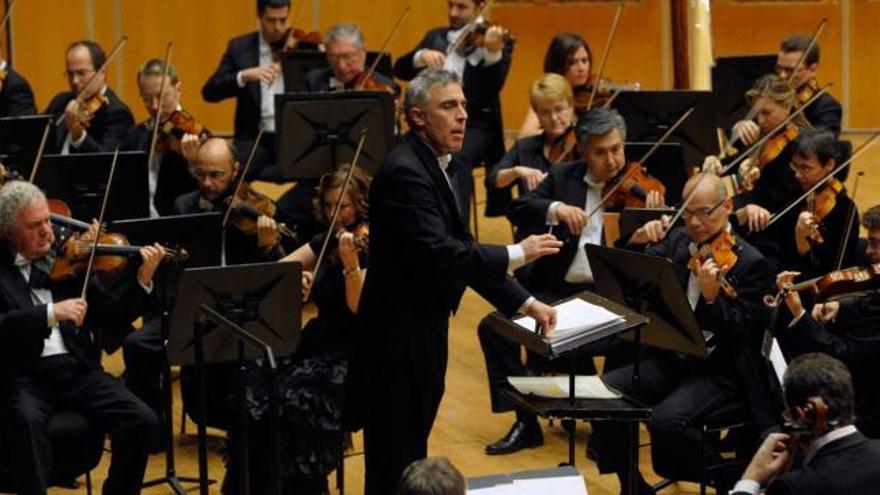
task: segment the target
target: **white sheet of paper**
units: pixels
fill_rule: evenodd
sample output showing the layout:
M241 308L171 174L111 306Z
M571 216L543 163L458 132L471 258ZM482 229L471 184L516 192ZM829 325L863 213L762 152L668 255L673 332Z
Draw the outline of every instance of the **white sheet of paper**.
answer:
M467 490L467 495L518 495L519 493L516 486L512 484L504 484L473 490Z
M552 339L564 337L575 330L595 328L622 320L622 317L600 306L590 303L579 298L576 298L554 306L557 312L557 324ZM515 323L534 332L537 324L533 318L526 316L514 320Z
M509 382L519 393L530 394L550 398L569 398L569 376L558 376L520 377L511 376L507 378ZM593 375L586 376L580 375L575 377L575 397L585 399L612 399L621 398L619 394L608 388L599 376Z
M567 477L545 478L514 480L514 486L518 495L545 495L549 494L558 495L588 495L587 488L583 478L579 476L565 476Z
M769 359L780 384L778 385L782 386L784 382L784 374L787 368L787 363L779 345L777 339L773 338L772 341L769 355Z

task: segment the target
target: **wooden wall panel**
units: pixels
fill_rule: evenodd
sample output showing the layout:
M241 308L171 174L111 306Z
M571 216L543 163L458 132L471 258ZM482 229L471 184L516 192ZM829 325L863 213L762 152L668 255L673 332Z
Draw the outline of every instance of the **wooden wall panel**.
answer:
M851 49L850 68L850 109L849 126L856 128L880 128L880 93L877 89L878 67L880 63L880 7L880 1L856 0L852 2L850 45Z

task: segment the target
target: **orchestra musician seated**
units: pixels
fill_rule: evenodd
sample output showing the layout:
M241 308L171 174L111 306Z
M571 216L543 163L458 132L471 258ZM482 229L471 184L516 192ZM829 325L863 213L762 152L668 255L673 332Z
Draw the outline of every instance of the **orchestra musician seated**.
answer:
M10 66L9 62L0 57L0 118L32 115L36 113L36 109L33 92L27 80Z
M328 91L363 90L371 90L378 85L388 88L396 98L400 94L400 86L389 77L374 71L369 75L372 80L368 82L364 80L366 76L366 52L364 35L360 27L352 23L341 23L331 27L324 36L323 43L329 64L328 68L313 69L306 74L305 91L313 92Z
M781 432L769 434L753 457L742 478L730 493L734 495L756 495L761 492L770 495L827 495L846 494L865 495L874 493L880 480L880 441L866 438L854 424L854 393L851 375L843 363L824 354L812 353L798 357L791 362L784 375L784 387L788 421ZM805 452L802 464L796 463L796 452L799 448Z
M647 425L651 435L651 456L655 473L671 479L698 481L701 461L702 422L719 408L735 403L742 404L760 430L775 425L776 413L764 362L760 351L767 313L762 301L772 282L767 262L760 252L731 230L728 220L733 206L720 179L712 174L700 173L688 179L682 196L694 195L683 213L684 226L666 231L669 217L649 222L635 232L628 242L632 249L643 248L645 253L670 259L701 328L707 337L708 358L704 359L653 349L646 351L640 364L641 380L637 387L633 382L633 364L606 373L601 377L607 385L651 407L652 415ZM625 430L622 422L593 422L592 447L601 473L616 472L624 488L630 470L639 466L629 466L626 459ZM640 493L654 493L640 475ZM714 257L723 251L727 266L716 262ZM725 281L735 292L731 294L721 288Z

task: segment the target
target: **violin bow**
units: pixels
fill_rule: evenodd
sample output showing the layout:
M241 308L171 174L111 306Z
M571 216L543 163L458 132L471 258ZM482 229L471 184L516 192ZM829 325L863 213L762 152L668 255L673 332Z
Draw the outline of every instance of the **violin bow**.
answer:
M257 149L264 133L265 129L261 126L249 155L248 159L245 165L236 181L235 186L232 190L232 194L230 198L229 204L226 209L221 227L221 229L225 229L227 227L230 216L233 209L233 203L239 189L244 182L248 172L253 162L255 155Z
M40 164L43 156L49 133L53 125L53 119L51 115L46 124L34 162L29 178L28 182L33 184Z
M315 266L313 270L313 274L317 275L325 257L330 238L334 230L334 226L336 222L350 182L360 157L364 145L367 131L364 127L361 131L357 146L346 176L341 188L339 199L335 205L333 211L329 224L327 234L324 238ZM303 299L306 301L310 298L311 292Z
M817 42L818 38L824 30L827 24L827 18L822 18L810 40L805 50L801 54L794 68L789 75L786 81L790 87L798 68L804 61Z
M173 41L169 41L167 44L164 58L162 76L160 82L160 88L157 111L154 121L154 125L152 131L147 163L149 168L154 160L158 134L158 130L162 123L162 112L164 101L166 86L166 81L168 80L169 66L173 45Z
M495 0L487 0L481 9L465 27L459 37L447 47L446 54L448 56L455 52L463 42L466 37L474 30L479 20L489 9Z
M754 151L760 149L761 146L778 132L790 123L794 118L802 113L806 107L827 91L832 85L832 83L828 83L818 91L803 105L796 108L780 123L754 143L722 169L717 175L721 176L725 175L732 169L746 158L750 156Z
M599 70L591 91L587 106L587 110L591 109L601 81L610 53L612 44L615 37L625 2L622 0L618 2L618 3L612 23L611 29L604 48Z
M840 171L851 164L856 158L869 148L878 137L880 137L880 132L875 133L854 152L850 158L830 172L813 186L783 209L777 213L773 214L767 223L765 229L769 227L804 199L830 180Z
M87 94L98 79L98 75L106 71L106 70L128 41L128 36L123 35L105 59L104 63L98 68L76 97L76 99L82 101L82 95ZM61 126L64 122L63 118L58 121L56 125Z
M362 90L367 80L372 76L388 46L393 39L397 34L403 22L406 18L411 10L411 6L407 5L401 13L393 26L391 31L382 44L377 56L368 69L363 80L355 90Z
M117 146L114 152L113 158L106 187L98 221L99 227L92 242L91 252L90 252L81 294L82 299L86 298L89 281L92 271L97 249L99 243L101 226L103 223L113 180L119 152L119 147Z
M858 171L853 181L852 193L850 197L851 201L852 201L847 215L847 222L842 239L840 244L836 262L836 271L841 269L845 253L849 242L849 238L852 232L853 225L857 220L857 210L855 201L856 193L858 188L859 180L866 173L863 171Z
M692 107L681 116L677 120L645 154L641 158L638 163L643 164L658 149L660 145L668 139L684 122L696 109ZM617 182L600 200L587 215L587 219L591 218L622 185L636 169L633 168L623 175Z
M3 18L0 22L0 30L2 30L7 24L11 16L12 8L16 4L17 0L11 0L7 6L6 12Z

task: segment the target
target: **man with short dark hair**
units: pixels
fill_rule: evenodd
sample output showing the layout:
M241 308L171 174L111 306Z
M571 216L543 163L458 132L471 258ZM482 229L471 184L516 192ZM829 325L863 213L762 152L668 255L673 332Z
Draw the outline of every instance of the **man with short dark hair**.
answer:
M386 495L393 492L406 465L427 455L427 443L445 388L449 318L457 309L465 288L470 286L506 314L522 312L531 316L550 333L555 325L555 310L535 299L507 275L507 271L559 250L560 243L550 235L530 236L518 244L507 246L479 244L469 234L452 185L464 172L450 155L462 148L468 115L464 93L456 74L434 68L423 72L408 85L404 105L411 132L385 157L370 187L370 246L371 266L364 285L359 314L365 323L349 375L349 388L362 394L347 403L364 409L364 434L367 495Z
M95 42L88 40L73 42L68 48L65 57L67 79L70 87L70 91L60 93L53 98L45 112L54 116L56 122L62 122L55 130L54 141L50 149L59 154L106 152L111 152L121 145L134 124L134 120L130 109L107 85L107 70L98 72L106 58L103 49ZM82 103L93 98L100 98L104 101L95 112Z
M784 386L790 421L786 426L789 433L770 433L753 457L742 478L731 493L735 495L756 495L764 486L768 495L807 495L874 494L880 484L880 441L867 439L854 425L854 394L850 373L842 362L823 354L815 353L800 356L792 361L785 373ZM804 465L791 469L795 449L799 446L805 451Z
M32 89L26 79L20 74L14 70L6 60L0 58L0 117L10 117L32 115L36 113L36 109Z

